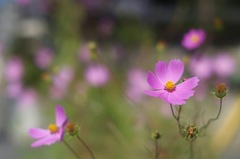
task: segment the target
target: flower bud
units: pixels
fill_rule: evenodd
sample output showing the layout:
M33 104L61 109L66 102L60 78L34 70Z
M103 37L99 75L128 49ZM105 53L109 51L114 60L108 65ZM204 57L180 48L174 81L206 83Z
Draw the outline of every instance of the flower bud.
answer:
M79 128L75 125L73 124L75 123L69 122L68 122L65 127L65 130L68 135L73 136L77 135L79 132Z
M92 41L93 42L89 42L88 45L87 45L90 52L90 58L93 60L95 60L97 55L97 47L96 43Z
M194 125L189 125L185 130L184 128L185 136L186 141L187 140L191 140L197 138L198 136L199 131L198 130Z
M222 98L226 96L227 92L227 88L225 84L226 83L221 83L217 85L216 88L216 89L214 93L218 98Z
M153 132L151 136L152 138L157 140L161 138L161 135L158 131L154 131L156 132Z

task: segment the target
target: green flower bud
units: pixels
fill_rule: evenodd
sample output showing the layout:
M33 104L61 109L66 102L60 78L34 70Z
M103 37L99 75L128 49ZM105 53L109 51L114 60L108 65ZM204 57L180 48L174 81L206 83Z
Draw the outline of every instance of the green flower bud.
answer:
M90 52L90 58L93 60L95 60L97 55L97 44L94 42L92 41L87 43L89 44L87 45Z
M227 92L227 88L225 84L226 83L221 83L217 85L216 88L215 92L212 94L215 94L218 98L222 98L226 96Z
M152 138L157 140L161 138L161 135L158 131L154 131L156 132L153 132L151 136Z
M198 131L197 127L194 126L194 125L190 125L185 129L184 130L185 134L184 132L185 138L187 140L191 140L197 138L198 136L199 131Z
M77 126L73 123L72 122L68 122L65 127L65 129L66 133L70 136L76 136L78 134L80 130L78 126Z

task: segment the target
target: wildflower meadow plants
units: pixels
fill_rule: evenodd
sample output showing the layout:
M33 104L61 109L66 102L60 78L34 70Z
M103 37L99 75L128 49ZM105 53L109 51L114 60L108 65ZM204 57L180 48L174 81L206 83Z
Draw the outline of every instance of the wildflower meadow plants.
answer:
M173 116L177 123L178 129L178 135L189 143L189 158L192 159L194 158L194 143L197 139L201 137L202 135L212 122L218 119L221 113L222 107L222 100L227 94L227 88L225 84L221 83L216 86L216 90L212 94L216 96L220 101L219 106L219 110L216 117L211 118L207 120L204 124L199 124L194 123L186 124L187 122L183 120L183 108L186 107L187 102L190 97L193 97L199 83L198 77L182 78L184 71L184 64L181 60L177 59L173 59L168 62L162 61L158 61L155 66L155 73L149 71L146 79L152 90L146 90L145 93L150 96L158 98L162 100L170 105L171 112ZM78 140L85 148L91 157L93 159L98 158L96 155L96 157L91 149L81 137L80 134L80 127L69 120L62 106L58 105L55 108L55 112L56 120L54 124L49 124L48 129L34 128L29 128L29 136L37 140L30 145L33 147L47 146L58 142L60 143L64 143L67 148L74 154L76 158L81 159L81 152L76 151L76 147L72 147L66 140L72 138ZM157 130L152 133L152 137L155 141L155 146L154 159L158 159L161 158L160 151L160 146L159 141L167 135L161 135L160 131Z
M219 110L217 116L208 120L205 124L201 125L189 124L185 126L181 120L182 114L182 110L187 101L190 97L194 95L194 91L193 89L197 87L199 81L198 77L192 77L188 79L184 79L180 80L183 74L184 70L184 64L181 60L177 60L173 59L175 60L170 60L169 64L163 61L158 61L155 67L155 74L150 71L148 74L147 80L149 84L152 88L152 90L148 90L145 92L147 95L159 98L170 105L171 112L174 118L177 122L179 134L185 139L189 142L189 158L192 159L194 158L193 144L195 140L199 137L201 133L203 133L210 124L211 123L219 118L222 108L222 98L226 96L227 92L227 88L225 84L221 83L216 86L216 91L211 93L220 99ZM160 135L157 130L152 136L156 143L156 148L155 159L159 159L158 148L158 139L160 139ZM176 110L173 110L175 106Z
M93 159L95 158L93 153L86 143L84 141L79 135L79 130L78 126L69 121L67 117L63 107L58 105L55 107L56 120L55 124L49 124L48 129L34 128L30 128L29 131L29 136L35 139L37 139L38 140L31 144L32 147L37 147L47 145L51 145L57 142L63 142L70 151L79 159L81 159L81 158L77 152L64 140L64 136L68 135L69 136L76 137L86 148L89 152L92 158Z
M193 58L190 63L191 68L190 71L195 76L189 75L184 76L185 64L181 59L170 59L169 62L161 60L157 61L155 65L155 70L147 72L142 70L136 69L129 71L128 80L127 91L122 91L128 100L139 106L145 102L142 95L154 97L161 100L169 105L169 112L173 117L177 124L177 129L176 133L180 140L184 139L184 149L187 144L189 159L195 158L196 154L194 153L195 143L201 137L205 135L206 130L212 122L216 121L220 116L222 109L223 99L227 94L228 90L227 86L223 83L218 84L212 94L216 96L219 100L219 109L216 116L199 122L191 121L185 119L183 114L188 104L192 104L189 100L195 96L196 88L204 83L200 83L208 78L212 73L211 69L206 70L206 68L211 67L211 60L203 58L200 62ZM120 138L120 142L129 143L125 139L121 129L114 125L112 121L116 117L112 108L117 106L118 102L115 98L104 86L116 82L117 88L121 91L122 87L117 75L120 72L115 72L114 68L108 67L100 55L96 43L92 42L88 44L88 59L84 64L85 71L80 71L82 79L92 87L88 88L90 93L98 95L97 102L92 102L97 104L102 101L106 101L106 108L108 113L112 118L99 122L96 116L92 116L94 125L102 125L99 127L106 127L107 132L112 131L115 136ZM78 148L68 143L67 140L71 138L76 139L85 147L88 157L93 159L102 157L99 154L95 155L91 149L82 138L80 134L80 127L69 119L65 112L63 107L58 105L55 109L56 121L54 124L49 124L48 129L34 128L29 129L29 136L37 140L30 145L33 147L37 147L51 145L55 143L62 143L72 152L75 157L79 159L84 156ZM52 78L53 86L51 90L54 97L61 99L68 90L69 86L74 86L73 82L77 76L77 72L71 68L66 68L60 69L59 73ZM206 34L201 28L200 30L192 30L188 33L184 35L184 39L182 43L185 48L189 50L194 50L199 47L204 42ZM167 134L161 134L161 130L154 130L151 136L154 141L155 147L153 157L155 159L165 158L162 154L162 148L160 144L160 140L165 140ZM86 98L86 103L83 104L91 108L91 98ZM99 111L93 112L98 115L104 112L99 109ZM152 128L150 122L146 121L148 128ZM108 101L110 97L111 97L114 104ZM87 112L85 107L85 112L86 116L90 116ZM105 139L98 136L97 139L103 140ZM130 145L131 150L137 148ZM95 129L97 133L100 133L99 129ZM88 91L82 91L85 95ZM193 114L189 113L188 117ZM92 132L95 130L90 128ZM146 119L141 119L141 122ZM120 154L123 151L119 150ZM167 153L172 152L167 150ZM101 96L105 94L107 96Z

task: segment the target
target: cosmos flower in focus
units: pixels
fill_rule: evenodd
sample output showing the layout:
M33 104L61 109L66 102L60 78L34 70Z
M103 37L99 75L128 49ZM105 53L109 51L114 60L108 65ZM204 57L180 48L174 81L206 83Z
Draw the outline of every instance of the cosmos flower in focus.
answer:
M193 77L185 80L184 82L177 84L177 83L181 77L184 71L184 65L182 61L178 60L171 60L168 65L166 62L162 61L158 61L155 67L155 74L150 71L149 71L148 75L147 80L149 84L152 88L154 90L147 90L145 93L150 96L161 98L164 101L170 104L175 105L181 105L186 104L186 100L190 98L190 97L194 95L194 91L192 89L196 87L198 84L199 80L197 77Z
M102 65L98 64L96 65L91 65L86 69L85 74L85 78L89 84L95 87L98 87L104 85L108 82L110 77L108 68Z
M56 106L55 110L56 116L56 123L54 124L50 124L48 127L48 129L35 128L31 128L29 131L29 136L38 140L31 144L32 147L37 147L45 145L50 145L56 142L61 142L63 138L64 132L64 128L68 120L65 113L64 109L60 106Z
M184 36L182 40L182 43L183 47L184 47L189 50L195 49L196 48L200 46L204 41L206 37L206 34L204 30L202 29L191 29L191 30L184 34Z

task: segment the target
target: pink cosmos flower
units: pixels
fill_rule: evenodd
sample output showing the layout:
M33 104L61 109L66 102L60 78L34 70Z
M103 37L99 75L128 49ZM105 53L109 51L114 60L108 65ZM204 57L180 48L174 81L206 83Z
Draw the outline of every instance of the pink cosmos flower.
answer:
M204 41L206 37L206 34L204 30L202 29L191 29L189 32L185 33L182 41L182 45L187 49L190 50L194 49L200 46Z
M87 43L83 43L80 47L78 53L78 57L81 62L89 63L88 62L90 61L91 57L90 58L91 54L90 51L87 45Z
M60 71L53 77L53 85L56 87L63 89L67 89L70 84L72 81L74 77L74 71L71 67L65 66L60 69L62 70L58 70Z
M214 71L219 77L224 78L231 76L236 70L236 62L234 58L230 54L226 53L221 53L216 56L214 61L213 62L214 67Z
M46 69L51 63L53 58L53 54L51 50L48 48L40 48L42 49L38 50L35 56L35 62L39 68L44 69Z
M195 57L191 58L190 65L189 64L189 69L192 74L196 76L201 80L206 80L210 78L212 76L213 72L213 62L211 61L215 61L210 57L205 55L203 55L199 57Z
M55 110L56 116L56 123L54 124L50 124L47 129L36 128L32 128L29 130L29 134L31 138L38 139L30 146L34 147L37 147L45 145L50 145L58 141L59 142L61 142L63 138L64 132L64 128L68 120L65 113L64 109L60 106L56 106Z
M9 59L6 64L5 73L5 77L8 82L14 82L19 81L21 80L24 73L24 67L21 59L17 57L12 57L14 58Z
M129 98L136 102L140 102L144 94L144 91L147 89L149 89L149 86L146 81L146 72L143 71L143 70L136 68L132 68L128 73L128 83L127 87L126 92Z
M13 82L9 83L6 87L6 93L9 97L14 98L20 97L18 96L21 95L23 88L22 83L20 82Z
M86 69L85 74L85 78L89 84L95 87L99 87L104 85L108 82L110 77L108 68L102 65L98 64L96 65L91 65Z
M194 95L194 91L192 89L196 87L198 85L199 79L196 77L192 77L177 85L175 84L178 82L182 75L184 71L184 63L179 60L171 60L168 65L166 62L162 61L158 61L155 67L155 76L150 70L148 74L147 80L149 84L153 89L154 90L147 90L145 93L149 95L149 96L158 97L162 99L164 101L170 104L175 105L181 105L186 104L186 100L192 96Z

